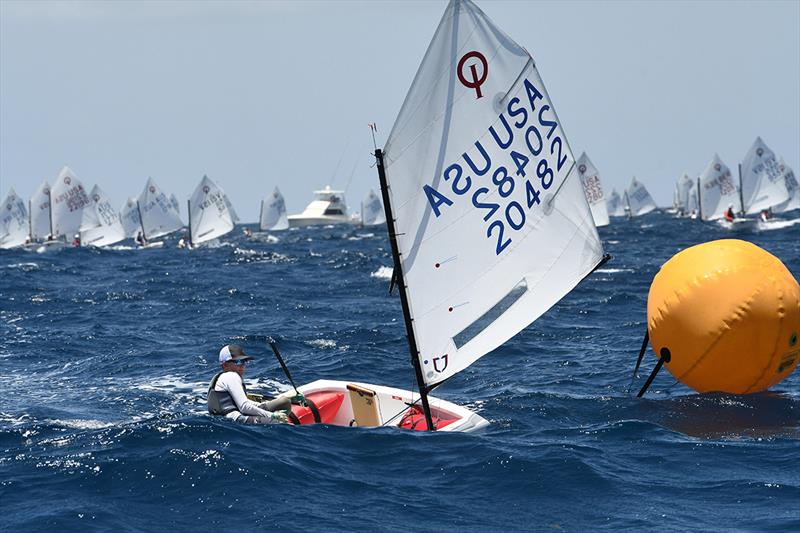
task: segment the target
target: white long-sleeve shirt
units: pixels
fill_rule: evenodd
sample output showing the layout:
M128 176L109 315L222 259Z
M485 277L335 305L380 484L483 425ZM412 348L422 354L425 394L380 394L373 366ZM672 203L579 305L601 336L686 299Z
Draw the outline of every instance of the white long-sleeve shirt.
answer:
M228 392L234 401L241 415L265 417L270 419L274 418L272 412L260 408L257 403L247 398L243 385L241 376L235 372L229 371L223 373L217 380L214 390L218 392Z

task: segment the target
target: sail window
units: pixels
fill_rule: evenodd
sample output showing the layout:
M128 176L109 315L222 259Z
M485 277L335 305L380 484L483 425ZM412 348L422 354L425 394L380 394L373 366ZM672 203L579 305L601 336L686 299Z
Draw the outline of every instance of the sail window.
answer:
M491 308L475 321L453 337L453 341L457 349L459 349L484 331L496 320L501 316L528 291L527 283L524 279L516 285Z

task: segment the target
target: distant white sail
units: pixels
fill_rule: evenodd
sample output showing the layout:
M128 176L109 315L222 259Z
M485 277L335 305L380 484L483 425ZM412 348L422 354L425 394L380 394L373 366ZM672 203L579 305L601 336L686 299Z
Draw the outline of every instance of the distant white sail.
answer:
M83 214L83 209L90 204L90 200L84 187L71 170L65 166L59 175L50 192L52 216L53 237L57 238L63 236L70 240L79 232Z
M644 185L634 177L626 192L626 198L627 206L630 212L630 216L639 216L650 212L656 209L656 205L654 201Z
M608 200L607 209L608 213L612 216L625 216L625 211L623 201L622 199L615 189L612 189L611 195Z
M385 211L380 199L374 191L371 188L362 203L361 216L363 226L370 226L383 224L386 222Z
M609 217L601 183L598 171L584 151L577 162L577 167L583 186L585 195L590 207L595 224L598 227L609 225Z
M32 240L45 240L51 233L50 192L50 186L45 179L30 199L30 236Z
M284 199L278 188L279 187L275 187L274 191L262 200L259 226L261 231L270 231L285 230L289 228L289 223Z
M137 199L134 197L130 197L120 210L120 217L126 237L131 238L135 237L140 232L142 228L137 205Z
M84 208L80 232L82 246L106 246L123 240L126 236L122 223L118 214L111 204L110 199L96 184L89 195L92 203Z
M24 244L28 237L29 228L28 219L28 214L24 200L17 195L13 187L9 191L2 205L0 205L0 249L6 249L15 247Z
M713 220L722 218L730 206L734 208L739 205L739 196L728 168L716 154L700 177L700 188L699 192L702 220Z
M234 222L223 191L208 177L204 176L194 192L190 200L190 232L192 244L197 244L217 238L230 232L234 227Z
M800 208L800 188L792 170L784 161L782 157L779 162L779 169L784 179L786 188L790 196L788 200L774 207L773 211L778 213L785 212Z
M156 184L152 178L148 178L145 188L138 198L138 207L146 240L151 240L169 234L182 228L183 224L177 212L173 207L169 198Z
M743 202L742 211L746 214L756 214L763 210L782 203L788 200L790 195L786 187L785 180L774 154L767 146L760 137L757 137L744 159L741 166L741 202Z
M687 197L686 214L689 215L695 215L699 214L698 191L697 180L693 180L695 185L689 189Z
M507 341L554 305L600 263L603 251L568 143L532 57L484 15L470 0L449 3L408 93L386 143L384 163L401 262L422 375L427 386L440 383Z
M677 198L677 202L676 206L682 214L686 214L690 213L692 208L689 205L689 194L692 189L696 187L696 181L689 177L687 173L684 173L678 181L676 185Z

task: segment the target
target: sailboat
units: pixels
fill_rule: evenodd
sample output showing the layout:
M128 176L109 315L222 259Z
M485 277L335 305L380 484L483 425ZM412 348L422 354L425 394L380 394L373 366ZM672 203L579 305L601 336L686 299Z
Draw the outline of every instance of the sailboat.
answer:
M138 232L142 230L142 226L136 197L130 197L122 207L120 210L120 217L126 238L135 238Z
M722 161L716 153L711 161L698 179L698 185L699 213L702 220L710 221L723 218L728 208L738 204L738 192L731 176L730 170Z
M362 202L360 217L360 222L362 226L373 226L385 224L386 220L384 208L377 194L371 189L370 190Z
M13 187L9 191L0 208L0 249L8 249L20 246L26 243L29 231L28 214L24 200L17 195Z
M84 208L90 205L90 200L83 185L71 170L65 166L60 173L49 193L50 197L51 223L51 234L54 239L58 240L62 239L66 242L70 242L78 233L81 225Z
M690 192L695 186L695 182L685 171L682 176L677 181L675 190L676 194L676 205L675 205L678 216L688 216L691 212L691 208L689 206L689 196Z
M148 178L145 186L137 201L137 207L142 235L146 241L151 241L182 229L183 224L169 197L160 189L152 178ZM146 247L161 246L164 243L149 242Z
M741 215L752 215L768 209L787 201L790 197L783 174L780 170L775 155L759 136L757 137L739 168L740 211Z
M189 243L192 248L201 243L206 242L224 235L233 230L235 223L229 207L230 203L222 190L207 176L203 177L188 202L189 224Z
M631 183L624 194L624 208L628 216L632 217L644 215L656 209L656 205L654 201L644 185L633 176Z
M773 207L773 211L777 213L787 212L796 209L800 209L800 188L792 170L784 161L781 157L779 164L779 170L784 178L785 186L790 195L789 199L784 202Z
M50 187L46 178L29 200L29 233L32 246L39 242L47 242L52 233L50 199ZM50 240L49 242L58 242Z
M344 191L331 189L329 185L322 190L313 191L314 199L308 205L302 213L288 216L290 227L304 227L318 225L325 225L351 223L347 211L347 207L344 195Z
M434 389L513 337L556 303L604 261L603 250L566 136L531 55L498 28L471 0L452 0L446 9L384 147L375 153L394 265L418 393L359 382L320 380L299 388L316 406L316 413L294 405L293 416L301 423L314 420L336 425L389 426L417 430L470 431L489 424L483 417L465 408L430 395Z
M125 230L118 214L111 204L110 199L96 184L89 195L91 203L84 208L80 231L80 241L82 246L104 247L119 242L126 238Z
M590 207L595 224L598 228L609 224L609 216L598 171L589 158L587 154L583 152L577 162L577 167L583 186L585 195Z
M612 216L618 217L625 215L625 208L622 199L615 189L612 189L611 195L608 200L607 208L607 212Z
M262 199L259 221L259 229L262 231L276 231L289 229L289 225L285 203L284 199L277 186L276 186L273 193Z

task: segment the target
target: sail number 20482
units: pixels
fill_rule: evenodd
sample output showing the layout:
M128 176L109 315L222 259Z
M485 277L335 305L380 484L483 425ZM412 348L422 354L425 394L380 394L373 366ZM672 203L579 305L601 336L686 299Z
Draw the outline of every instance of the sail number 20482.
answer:
M542 192L551 188L568 160L567 150L562 137L556 133L558 125L554 112L534 84L525 78L524 83L526 98L511 98L495 124L488 129L490 136L483 136L455 162L446 167L436 188L427 184L422 187L436 218L443 216L456 201L470 201L486 223L486 236L495 246L495 255L500 255L511 245L515 233L524 227L529 213L540 206Z

